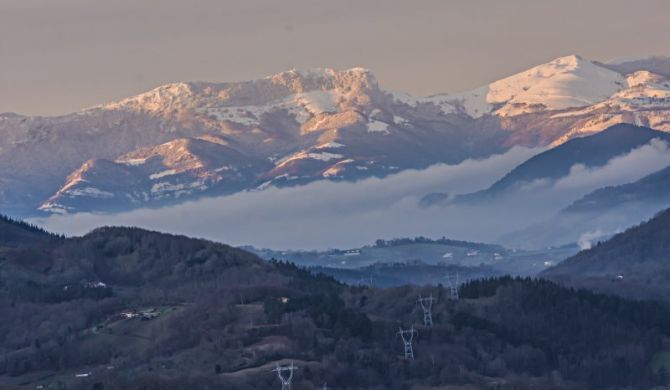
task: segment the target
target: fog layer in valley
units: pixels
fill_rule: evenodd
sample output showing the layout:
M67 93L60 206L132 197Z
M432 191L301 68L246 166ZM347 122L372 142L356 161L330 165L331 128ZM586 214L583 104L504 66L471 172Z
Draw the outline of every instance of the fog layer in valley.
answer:
M576 199L597 188L630 182L670 165L670 151L666 142L654 141L625 155L613 159L604 167L589 169L576 164L569 175L555 182L542 180L526 185L511 195L483 205L453 205L422 208L417 204L423 196L430 192L467 193L486 188L520 163L541 151L537 149L514 148L506 153L481 160L469 160L457 165L436 165L421 171L409 170L381 179L374 178L355 182L339 182L323 181L292 188L270 188L262 191L246 192L224 197L211 198L160 209L145 209L111 215L89 214L60 215L30 220L52 231L73 235L83 234L96 227L106 225L129 225L211 239L234 245L249 245L279 249L347 248L368 244L379 238L403 237L420 235L492 242L501 236L547 219Z

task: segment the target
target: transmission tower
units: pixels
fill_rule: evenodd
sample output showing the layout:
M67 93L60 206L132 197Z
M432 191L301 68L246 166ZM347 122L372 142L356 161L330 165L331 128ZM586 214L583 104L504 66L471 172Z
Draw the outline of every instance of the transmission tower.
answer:
M424 325L429 327L433 325L432 314L432 307L434 302L436 301L432 294L428 297L421 297L420 295L417 301L420 305L423 310L423 317Z
M370 276L366 277L362 277L358 280L358 284L359 286L363 286L374 287L374 281L372 277Z
M398 333L401 337L404 343L404 358L407 360L414 360L414 354L412 344L413 337L418 333L412 325L410 329L404 330L400 327Z
M327 382L326 384L325 382L323 386L318 389L322 390L333 390L327 386Z
M277 362L276 367L273 371L277 373L278 378L280 381L282 386L282 390L291 390L291 384L294 372L299 367L294 366L293 361L287 366L280 366Z
M448 293L450 299L458 300L459 298L459 293L458 289L459 285L459 278L458 274L454 275L447 275L446 277L447 281Z

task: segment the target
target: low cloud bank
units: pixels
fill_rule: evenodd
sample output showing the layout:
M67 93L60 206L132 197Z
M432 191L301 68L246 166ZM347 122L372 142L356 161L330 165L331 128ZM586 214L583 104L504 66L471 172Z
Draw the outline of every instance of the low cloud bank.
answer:
M540 151L516 147L506 153L481 160L469 160L457 165L436 165L423 170L408 170L382 179L372 178L353 183L324 181L293 188L271 188L261 191L240 193L226 197L210 198L160 209L145 209L110 215L88 214L58 215L30 221L53 231L78 236L98 226L109 225L139 226L145 228L206 238L234 245L250 245L280 249L312 249L357 247L372 242L376 239L422 235L432 237L447 236L460 239L492 241L503 234L520 229L547 218L577 198L599 187L632 181L670 164L670 155L667 144L655 141L613 160L604 167L596 169L573 168L569 175L548 188L521 191L515 196L480 206L456 206L421 208L417 203L425 194L433 192L466 193L486 188L513 168Z

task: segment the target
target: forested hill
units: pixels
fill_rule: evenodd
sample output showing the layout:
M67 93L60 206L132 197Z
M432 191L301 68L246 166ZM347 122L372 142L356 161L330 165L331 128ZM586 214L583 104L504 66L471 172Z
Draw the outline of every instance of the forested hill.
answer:
M22 221L16 220L0 214L0 247L15 247L33 245L39 242L43 242L58 239L62 237L49 233L38 227Z
M670 208L660 213L650 220L616 235L606 242L599 243L590 249L581 252L543 273L543 277L569 285L590 288L595 290L637 298L650 298L666 300L670 297Z
M407 286L386 289L343 285L328 277L312 274L287 262L263 261L250 253L218 243L137 229L111 227L98 229L82 237L60 239L32 254L25 248L7 249L0 259L0 383L28 388L114 390L223 388L237 390L266 389L280 386L273 371L277 364L296 364L293 389L315 389L326 383L333 389L405 389L468 385L484 389L554 388L558 389L609 388L617 387L646 388L669 383L665 375L670 355L670 311L662 304L637 302L560 287L550 282L505 278L471 281L460 287L460 299L451 299L449 290L441 286ZM415 361L402 359L403 346L396 332L413 327L418 333L413 342ZM426 327L416 298L431 295L437 300L432 308L434 326Z

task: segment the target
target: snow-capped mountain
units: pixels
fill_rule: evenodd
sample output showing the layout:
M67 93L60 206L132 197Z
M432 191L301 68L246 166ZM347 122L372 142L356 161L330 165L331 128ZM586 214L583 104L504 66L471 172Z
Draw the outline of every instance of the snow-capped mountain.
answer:
M618 122L640 124L660 130L670 130L670 83L662 65L670 63L667 58L604 65L575 56L565 56L467 93L417 97L383 89L367 69L288 71L254 81L228 83L188 82L169 84L133 97L57 117L29 117L13 114L0 115L0 211L26 216L38 209L49 212L104 211L166 204L209 194L220 194L275 185L297 185L316 180L355 180L371 176L383 176L408 168L420 169L436 163L455 163L500 152L514 145L537 146L559 145L572 138L598 132Z
M245 189L254 184L253 179L255 173L269 168L271 164L267 161L250 158L220 143L218 139L206 138L202 139L180 138L157 146L143 148L124 155L115 160L96 159L87 161L77 170L66 178L66 183L56 193L40 206L40 210L61 213L73 210L80 211L93 211L97 210L120 211L147 204L158 205L180 200L196 193L205 193L213 195L227 194Z
M554 111L587 106L603 101L624 88L627 81L622 74L586 60L574 55L556 59L548 63L534 67L528 70L497 81L471 92L458 95L437 95L436 100L444 105L452 105L460 108L472 117L480 117L486 114L507 117L545 111Z

